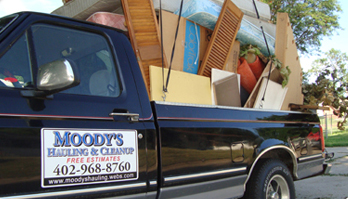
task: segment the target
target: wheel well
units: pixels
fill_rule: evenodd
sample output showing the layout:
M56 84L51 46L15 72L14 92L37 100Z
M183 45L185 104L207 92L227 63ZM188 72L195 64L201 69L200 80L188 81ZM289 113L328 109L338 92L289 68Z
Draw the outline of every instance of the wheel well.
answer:
M257 161L255 166L251 174L261 166L266 160L271 159L277 159L283 162L288 168L292 175L293 179L297 179L296 178L294 174L294 165L293 158L288 151L287 151L283 149L275 149L271 150L262 155Z

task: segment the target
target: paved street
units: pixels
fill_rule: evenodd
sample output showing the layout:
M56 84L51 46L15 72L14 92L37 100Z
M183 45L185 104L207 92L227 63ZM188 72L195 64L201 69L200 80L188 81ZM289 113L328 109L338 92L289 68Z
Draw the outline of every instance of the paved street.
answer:
M334 147L332 148L327 148L328 152L334 152L335 154L334 158L329 162L332 166L331 170L330 170L329 174L324 175L306 179L295 182L296 196L297 199L344 199L348 198L348 147Z

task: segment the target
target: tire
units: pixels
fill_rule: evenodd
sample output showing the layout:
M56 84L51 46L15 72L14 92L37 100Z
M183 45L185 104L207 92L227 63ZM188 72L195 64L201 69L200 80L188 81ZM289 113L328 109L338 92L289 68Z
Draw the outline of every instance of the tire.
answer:
M247 189L245 194L243 198L250 199L295 199L295 190L293 180L291 174L289 170L284 163L279 160L271 160L266 161L260 166L254 172L249 180L247 184Z

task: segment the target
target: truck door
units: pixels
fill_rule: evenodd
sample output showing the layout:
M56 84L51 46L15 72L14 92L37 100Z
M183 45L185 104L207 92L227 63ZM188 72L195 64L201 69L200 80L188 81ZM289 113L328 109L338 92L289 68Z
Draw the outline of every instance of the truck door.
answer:
M146 158L137 158L145 156L145 129L141 120L142 114L132 75L129 67L118 64L124 56L121 46L110 43L108 35L99 28L88 24L84 27L76 22L66 25L58 20L48 23L43 20L39 22L30 21L30 17L15 29L12 34L4 39L0 46L0 98L2 107L0 109L0 197L13 196L33 197L70 196L101 197L134 194L139 194L139 198L146 195ZM37 74L41 65L53 64L58 60L68 60L76 69L76 77L81 80L78 85L53 95L32 95L37 89ZM115 34L114 37L127 38L120 34Z

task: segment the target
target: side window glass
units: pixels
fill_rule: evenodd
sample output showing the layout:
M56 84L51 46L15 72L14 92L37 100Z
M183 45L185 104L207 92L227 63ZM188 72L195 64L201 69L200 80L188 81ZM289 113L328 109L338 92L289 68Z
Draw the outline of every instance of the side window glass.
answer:
M22 35L12 46L9 50L4 53L0 58L0 87L23 88L32 86L32 75L29 57L28 45L27 38L27 34Z
M38 65L39 66L64 58L75 62L76 63L81 81L79 85L62 92L65 93L86 95L109 96L114 97L120 95L120 88L116 68L112 58L112 54L105 38L98 34L56 26L43 24L37 24L32 26L33 41Z

